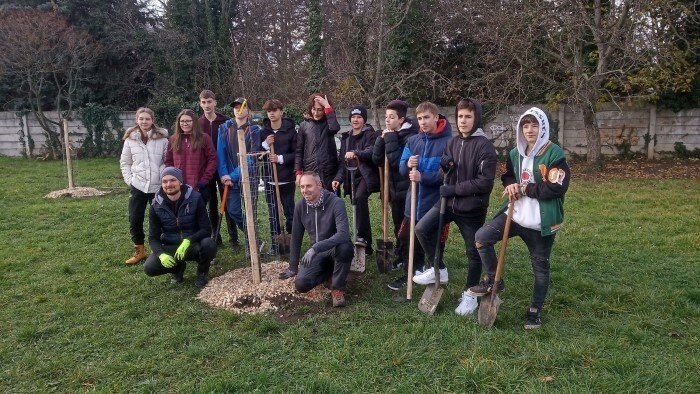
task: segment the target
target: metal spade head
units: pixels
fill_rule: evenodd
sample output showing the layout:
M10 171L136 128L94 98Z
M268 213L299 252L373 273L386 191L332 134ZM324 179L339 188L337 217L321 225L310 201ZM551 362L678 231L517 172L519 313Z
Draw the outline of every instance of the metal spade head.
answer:
M480 326L488 328L492 327L495 321L498 311L499 307L503 302L495 291L486 296L481 298L478 315L478 322Z

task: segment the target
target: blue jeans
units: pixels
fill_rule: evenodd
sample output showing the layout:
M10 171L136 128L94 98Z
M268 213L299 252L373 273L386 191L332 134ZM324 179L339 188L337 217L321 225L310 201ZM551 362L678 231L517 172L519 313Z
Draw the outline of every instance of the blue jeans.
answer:
M352 259L354 255L354 245L349 241L340 244L326 252L316 253L307 268L299 264L298 271L295 281L296 290L301 293L307 292L331 277L331 289L336 289L345 291L346 285L346 281Z
M540 231L523 227L512 221L508 238L519 236L527 246L534 275L534 283L531 306L541 310L548 290L550 275L550 257L554 241L556 235L542 236ZM476 247L490 279L494 280L497 264L497 256L493 246L502 239L507 215L503 212L478 230L475 237Z
M455 222L465 243L465 250L468 263L467 276L467 280L465 290L474 285L478 284L482 269L482 261L480 256L475 247L475 234L485 222L485 213L472 216L468 216L458 215L451 211L446 210L444 218L444 225ZM416 235L425 253L428 264L432 264L434 262L438 240L442 230L437 228L439 219L439 206L433 206L421 219L416 226ZM439 269L446 268L442 258L439 263Z

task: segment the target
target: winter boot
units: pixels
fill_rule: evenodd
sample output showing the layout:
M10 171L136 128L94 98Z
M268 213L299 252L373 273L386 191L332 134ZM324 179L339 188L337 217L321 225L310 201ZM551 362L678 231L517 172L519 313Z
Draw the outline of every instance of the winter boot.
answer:
M132 257L125 261L126 266L127 265L133 265L138 263L142 261L147 258L147 253L146 255L144 244L139 244L141 245L134 245L134 253Z

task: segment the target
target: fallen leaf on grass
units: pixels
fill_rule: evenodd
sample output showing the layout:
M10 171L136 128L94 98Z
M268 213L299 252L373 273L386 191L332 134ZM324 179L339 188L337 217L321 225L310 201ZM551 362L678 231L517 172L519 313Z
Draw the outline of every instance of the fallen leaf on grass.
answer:
M554 379L554 377L550 376L540 377L540 381L544 383L552 382Z
M680 333L674 331L670 331L668 334L669 337L679 337L681 336Z

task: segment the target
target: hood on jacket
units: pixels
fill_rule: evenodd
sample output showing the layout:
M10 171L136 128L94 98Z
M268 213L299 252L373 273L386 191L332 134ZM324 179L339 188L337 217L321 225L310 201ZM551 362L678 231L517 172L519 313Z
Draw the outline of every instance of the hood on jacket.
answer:
M149 139L157 139L161 138L168 137L168 133L167 129L156 127L152 127L147 134ZM141 136L139 126L133 126L127 130L128 138L134 140L140 140Z
M546 114L540 109L536 107L532 107L520 116L517 126L517 147L519 154L523 157L534 156L546 145L549 140L549 123ZM537 120L539 124L539 133L535 144L529 155L526 152L528 144L521 129L521 125L523 118L527 115L533 115Z
M295 129L295 124L293 120L289 118L283 117L281 121L281 126L279 130L282 130ZM269 119L270 118L264 118L262 123L263 125L263 129L270 130L272 131L271 123Z
M471 102L474 107L474 120L472 128L469 132L469 136L475 135L475 133L481 130L481 123L483 115L483 110L481 105L479 101L470 98L465 100ZM458 110L455 118L456 122L458 122ZM462 133L458 131L458 135L461 137Z
M446 134L450 136L452 135L452 130L451 125L448 120L444 115L440 114L439 113L438 118L437 126L434 132L426 133L421 130L421 133L425 134L429 138L436 138Z
M190 186L186 184L182 184L181 188L181 192L184 197L185 200L189 198L194 190L193 187ZM154 200L159 204L163 204L163 203L167 197L165 193L161 187L157 193L156 194Z

